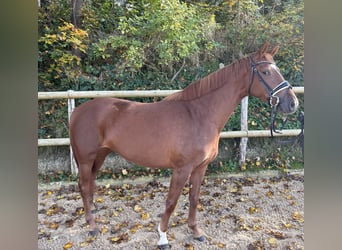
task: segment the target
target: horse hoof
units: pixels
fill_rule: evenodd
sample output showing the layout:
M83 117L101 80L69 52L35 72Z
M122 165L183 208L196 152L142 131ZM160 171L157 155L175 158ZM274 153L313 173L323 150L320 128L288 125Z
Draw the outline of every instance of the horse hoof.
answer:
M93 230L89 231L89 235L92 237L97 236L100 232L100 230L98 229Z
M204 242L206 239L207 238L203 235L199 237L194 238L197 240L201 242Z
M162 245L158 245L158 249L160 250L164 250L171 249L171 245L169 244L166 244Z

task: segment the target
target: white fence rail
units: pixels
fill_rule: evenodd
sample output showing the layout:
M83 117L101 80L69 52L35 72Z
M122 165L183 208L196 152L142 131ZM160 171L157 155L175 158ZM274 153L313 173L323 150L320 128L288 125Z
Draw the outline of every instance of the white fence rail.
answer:
M69 119L73 109L75 108L75 99L85 98L108 97L130 98L139 97L164 97L179 91L181 90L138 90L116 91L76 91L68 90L70 91L50 92L38 92L38 100L55 99L68 99L68 109ZM224 131L220 133L220 138L235 138L240 137L244 138L253 137L270 137L270 130L247 130L235 131ZM49 139L38 139L38 146L59 146L70 145L70 141L69 138L51 138ZM274 133L274 136L295 136L299 134L301 130L299 129L289 129L281 131L283 132L279 133ZM304 87L294 87L293 89L295 93L300 94L304 94ZM73 173L77 173L77 168L75 164L71 164L71 169ZM70 147L71 159L71 163L73 161L72 151Z

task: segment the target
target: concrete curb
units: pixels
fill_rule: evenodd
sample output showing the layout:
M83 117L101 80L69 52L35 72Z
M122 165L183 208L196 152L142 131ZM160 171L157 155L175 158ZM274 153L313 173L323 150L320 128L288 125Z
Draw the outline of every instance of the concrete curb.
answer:
M214 174L206 175L205 178L249 178L247 177L256 178L265 178L278 177L288 175L304 175L304 169L300 169L298 170L290 170L286 173L278 170L268 170L256 172L229 173L225 174L221 173L222 174ZM143 184L152 181L156 179L162 183L167 183L170 181L170 177L157 177L143 176L145 177L140 177L133 179L125 179L117 180L113 179L99 180L96 182L98 186L107 185L137 184ZM43 183L38 183L38 191L53 189L57 189L62 186L78 185L79 184L75 181L70 182L66 181L59 182Z

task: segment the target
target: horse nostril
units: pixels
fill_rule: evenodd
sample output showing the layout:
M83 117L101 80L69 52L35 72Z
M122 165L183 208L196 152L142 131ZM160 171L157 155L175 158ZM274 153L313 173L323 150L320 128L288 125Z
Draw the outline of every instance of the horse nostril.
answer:
M296 107L296 103L293 99L291 102L290 100L289 107L290 111L295 111Z

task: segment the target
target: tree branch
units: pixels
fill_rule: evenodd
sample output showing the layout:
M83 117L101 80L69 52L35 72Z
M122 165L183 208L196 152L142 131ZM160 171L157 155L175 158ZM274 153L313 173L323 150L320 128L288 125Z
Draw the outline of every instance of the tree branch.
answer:
M177 71L170 81L171 84L176 78L182 70L184 68L185 64L185 58L183 58L183 63L179 70Z

